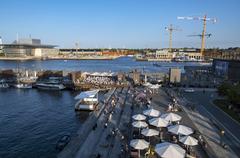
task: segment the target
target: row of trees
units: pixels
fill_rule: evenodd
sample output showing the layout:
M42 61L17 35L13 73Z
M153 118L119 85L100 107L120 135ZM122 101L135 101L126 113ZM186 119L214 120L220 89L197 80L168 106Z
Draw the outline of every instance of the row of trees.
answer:
M224 96L225 96L230 103L236 108L240 109L240 83L234 84L228 83L224 83L218 87L218 91L219 95Z

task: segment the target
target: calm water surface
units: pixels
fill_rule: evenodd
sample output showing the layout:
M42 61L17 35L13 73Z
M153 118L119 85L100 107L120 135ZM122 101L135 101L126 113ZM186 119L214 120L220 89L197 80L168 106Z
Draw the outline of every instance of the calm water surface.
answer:
M74 134L81 125L86 117L76 115L74 109L74 104L75 102L73 98L76 94L68 91L54 92L42 91L35 89L23 90L25 89L15 89L12 88L8 89L0 89L0 158L19 158L52 157L56 157L57 152L55 148L56 143L61 136L67 133Z
M149 72L157 72L161 71L164 72L168 72L169 67L178 67L183 69L184 66L189 65L187 66L194 65L200 65L199 63L189 62L184 63L168 62L157 62L162 65L159 67L153 66L153 62L139 61L135 61L134 58L128 57L122 57L115 60L66 60L68 61L60 60L56 60L34 61L4 61L0 61L0 69L3 68L1 69L17 68L17 67L29 69L38 69L59 70L67 70L71 71L76 70L87 71L92 72L97 71L101 72L108 71L116 72L121 71L127 72L132 70L135 69L143 70Z

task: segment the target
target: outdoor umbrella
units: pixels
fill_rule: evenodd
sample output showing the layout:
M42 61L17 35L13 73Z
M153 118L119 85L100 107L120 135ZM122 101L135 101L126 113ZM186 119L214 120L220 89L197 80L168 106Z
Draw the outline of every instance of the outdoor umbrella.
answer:
M147 117L141 114L137 114L132 116L133 119L139 121L147 119L145 118Z
M138 94L135 99L137 100L142 99L144 99L146 96L146 94L142 92Z
M154 117L158 117L160 115L160 111L156 110L152 108L150 108L148 109L143 111L143 114L149 116Z
M142 135L147 136L149 137L158 135L159 133L159 131L153 129L145 128L147 129L143 129L141 132Z
M140 129L143 128L147 127L148 125L146 122L142 121L134 121L132 124L133 127L139 128L139 136L140 134Z
M194 146L198 144L198 140L190 136L185 136L180 138L180 142L181 142L186 145L190 146Z
M130 141L130 146L133 147L133 148L138 150L139 158L140 158L140 150L143 150L149 147L149 143L142 139L134 139Z
M165 158L183 158L185 157L185 153L186 151L178 145L177 144L173 144L168 142L164 142L164 143L157 144L155 147L155 151L160 157Z
M179 139L181 143L185 144L187 148L187 150L188 152L191 147L192 146L198 145L198 140L190 136L186 136L182 137Z
M146 122L142 121L134 121L132 124L133 127L140 128L144 128L148 126L148 124Z
M142 135L149 137L149 143L150 141L150 137L154 136L159 135L159 131L153 129L146 128L145 130L144 128L141 132Z
M163 138L163 134L161 128L163 127L167 127L169 125L168 121L167 121L164 119L160 117L156 118L154 118L149 120L149 124L159 128L160 133L160 137L161 141Z
M173 113L167 113L162 115L161 114L161 118L163 118L168 121L170 122L174 122L179 121L183 118L177 114Z
M167 123L169 122L164 119L160 117L157 118L153 118L148 121L149 123L150 124L156 127L167 127L169 123Z
M190 128L186 126L182 125L173 125L168 127L168 131L174 134L179 135L189 135L193 133L193 130Z

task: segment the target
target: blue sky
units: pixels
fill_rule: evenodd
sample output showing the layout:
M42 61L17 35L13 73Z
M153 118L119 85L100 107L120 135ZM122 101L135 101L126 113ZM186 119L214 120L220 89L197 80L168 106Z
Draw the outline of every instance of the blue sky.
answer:
M173 47L200 47L201 41L199 37L187 37L187 35L196 34L200 34L203 26L201 21L177 20L177 16L202 16L206 14L210 17L216 17L218 20L217 24L207 23L207 32L214 35L205 41L208 48L217 47L229 47L240 46L240 11L238 11L240 4L240 0L37 0L1 0L0 7L0 35L5 43L9 43L16 39L16 34L23 38L26 37L40 38L42 43L59 45L60 48L66 48L75 47L76 42L80 42L80 47L89 48L103 47L150 48L157 48L168 47L168 43L169 37L164 28L170 24L172 24L183 31L173 32Z

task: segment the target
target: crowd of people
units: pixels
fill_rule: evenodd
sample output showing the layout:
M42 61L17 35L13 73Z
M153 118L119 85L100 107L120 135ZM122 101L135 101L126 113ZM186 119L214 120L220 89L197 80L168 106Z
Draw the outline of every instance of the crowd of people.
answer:
M107 85L111 85L115 84L114 80L110 77L102 76L87 76L84 80L84 82L89 83L96 84Z

